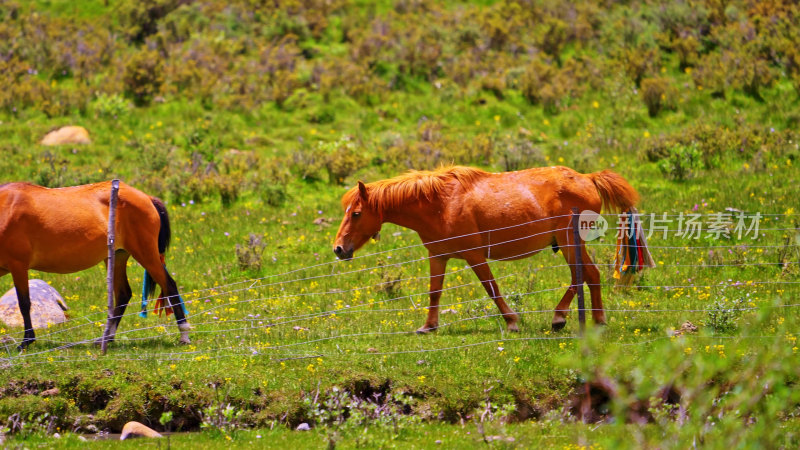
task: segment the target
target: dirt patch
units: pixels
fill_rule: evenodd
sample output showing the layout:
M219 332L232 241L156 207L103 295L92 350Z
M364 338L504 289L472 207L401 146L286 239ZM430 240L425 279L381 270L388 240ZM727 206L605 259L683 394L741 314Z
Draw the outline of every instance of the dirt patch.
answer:
M4 386L0 388L0 398L9 397L19 397L25 395L38 395L42 392L51 390L56 386L56 382L49 380L11 380Z

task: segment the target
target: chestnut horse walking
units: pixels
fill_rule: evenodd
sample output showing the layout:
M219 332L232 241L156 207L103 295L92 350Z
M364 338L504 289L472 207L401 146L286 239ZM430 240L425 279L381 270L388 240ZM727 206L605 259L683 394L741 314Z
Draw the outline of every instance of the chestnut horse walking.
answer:
M72 273L90 268L107 258L107 233L111 182L104 182L89 185L52 189L25 183L11 183L0 186L0 277L11 272L25 329L21 350L36 340L30 316L28 274L30 269L53 273ZM165 205L159 200L120 182L116 221L116 261L114 274L115 304L109 338L113 340L118 325L132 295L126 272L128 258L131 256L145 268L146 272L161 288L161 297L167 297L175 315L183 344L189 342L188 334L189 326L176 284L166 269L163 258L171 237L170 223Z
M566 325L566 314L576 290L575 247L572 243L571 208L601 212L602 205L617 210L627 210L638 202L638 193L621 176L609 170L588 174L581 174L567 167L555 166L503 173L488 173L478 168L444 167L434 171L412 171L397 177L368 184L360 182L343 196L342 203L345 213L334 242L334 253L341 259L348 259L374 235L378 233L385 222L393 223L416 231L429 252L430 272L430 306L425 324L416 331L422 334L438 328L438 308L447 261L452 258L463 259L469 264L502 314L510 331L518 331L518 316L505 303L486 259L504 260L525 258L551 245L556 252L560 248L572 272L572 283L556 307L552 324L553 330L559 330ZM581 246L584 277L591 293L592 315L595 323L604 324L605 318L601 297L600 273L590 258L585 247Z

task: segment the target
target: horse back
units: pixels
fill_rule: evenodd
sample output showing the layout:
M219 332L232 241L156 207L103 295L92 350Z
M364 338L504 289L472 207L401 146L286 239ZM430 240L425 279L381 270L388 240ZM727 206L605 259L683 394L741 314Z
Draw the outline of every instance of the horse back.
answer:
M69 273L90 267L103 260L107 252L107 237L111 182L102 182L86 185L52 189L26 183L9 183L0 188L0 246L5 248L6 257L25 261L30 267L50 272ZM139 238L133 233L141 233L154 236L153 241L155 246L159 228L159 216L148 195L121 182L117 210L116 233L117 248L125 248L127 240Z
M517 255L528 255L554 243L556 234L568 226L572 207L600 211L601 199L590 178L569 168L556 166L493 174L489 174L469 186L458 186L453 189L442 216L447 223L447 236L469 235L471 237L452 241L452 245L462 248L478 247L491 248L491 252L487 251L487 257L515 259Z

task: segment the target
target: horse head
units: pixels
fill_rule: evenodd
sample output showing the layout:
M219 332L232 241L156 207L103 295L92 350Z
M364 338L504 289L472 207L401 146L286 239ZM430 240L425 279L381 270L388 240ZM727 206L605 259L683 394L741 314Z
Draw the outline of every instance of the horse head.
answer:
M333 251L339 259L348 260L353 257L353 253L364 245L371 238L378 239L382 223L382 218L374 203L369 201L369 196L367 188L362 181L358 181L357 192L355 188L346 194L343 199L343 206L345 213L335 239Z

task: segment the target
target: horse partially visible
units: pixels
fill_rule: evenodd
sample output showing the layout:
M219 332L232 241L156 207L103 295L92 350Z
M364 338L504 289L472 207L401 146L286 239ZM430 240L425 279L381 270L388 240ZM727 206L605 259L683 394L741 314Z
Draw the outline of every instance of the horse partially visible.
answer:
M576 292L576 249L572 237L571 215L573 207L600 212L602 206L618 210L627 210L636 204L639 197L634 188L621 176L609 170L586 174L581 174L567 167L556 166L501 173L490 173L474 168L456 166L440 168L434 171L412 171L394 178L367 184L361 182L342 197L342 206L345 212L334 243L334 253L341 259L347 260L388 222L412 229L418 233L429 254L430 272L430 306L425 324L416 331L424 333L438 328L439 305L446 266L449 259L463 259L469 264L500 311L510 331L518 331L518 315L507 306L486 260L509 260L525 258L551 245L555 252L560 249L571 269L572 282L555 309L551 328L558 330L564 327L571 300ZM601 297L600 273L581 244L584 279L591 293L592 315L595 323L605 324L605 317Z
M35 341L35 334L31 322L28 283L28 271L32 269L52 273L72 273L90 268L107 258L107 235L111 182L104 182L88 185L51 189L26 183L10 183L0 186L0 277L11 272L25 329L20 351ZM145 268L146 273L161 289L161 298L167 298L176 317L181 343L189 343L189 326L177 285L164 266L164 254L170 242L171 230L167 209L161 201L125 184L120 183L116 220L114 287L115 303L109 337L111 341L132 295L126 272L127 262L131 256Z

